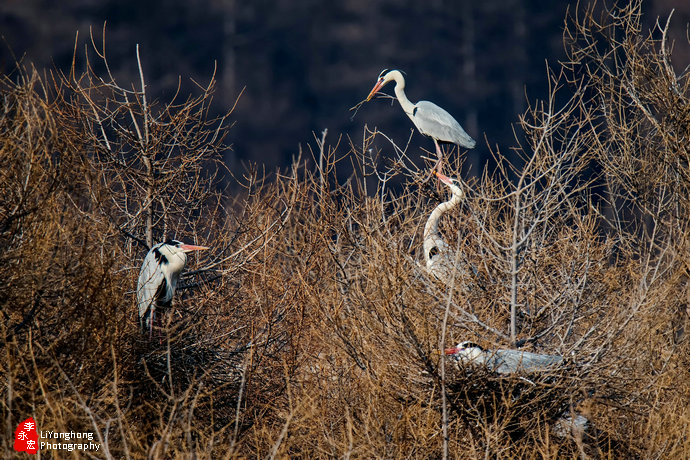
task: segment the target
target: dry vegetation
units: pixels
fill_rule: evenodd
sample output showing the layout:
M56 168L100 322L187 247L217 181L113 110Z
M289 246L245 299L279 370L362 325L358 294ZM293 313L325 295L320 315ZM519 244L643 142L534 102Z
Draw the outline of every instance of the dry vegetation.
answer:
M570 60L549 74L553 89L550 99L533 105L519 120L518 161L511 164L496 150L497 169L465 184L467 198L444 222L445 237L457 248L460 263L470 268L449 286L441 285L421 267L421 233L431 209L446 196L410 158L419 156L391 143L382 165L369 149L378 132L367 132L361 145L328 147L323 136L313 150L315 172L297 157L293 169L266 178L250 170L237 180L244 192L232 198L219 188L228 117L211 119L206 111L214 86L200 87L200 96L162 105L147 100L144 78L127 89L115 81L102 54L82 73L41 75L25 69L3 79L0 121L0 283L3 452L10 452L15 424L31 415L43 431L94 431L103 447L96 457L131 458L338 457L351 458L690 458L690 429L690 230L690 76L674 69L663 23L649 34L640 29L640 3L605 13L581 10L567 22L565 41ZM214 248L191 261L175 301L175 314L163 344L139 334L133 289L148 244L173 236ZM544 377L498 377L480 369L459 369L442 359L437 350L466 338L491 348L513 346L566 356L565 365ZM552 426L570 410L587 416L591 424L585 433L557 437ZM353 163L357 172L346 184L334 183L341 162ZM388 187L392 178L406 182L398 190Z

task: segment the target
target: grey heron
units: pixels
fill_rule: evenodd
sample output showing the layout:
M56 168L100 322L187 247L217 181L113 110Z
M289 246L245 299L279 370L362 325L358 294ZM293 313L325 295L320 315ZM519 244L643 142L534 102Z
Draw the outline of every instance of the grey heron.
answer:
M170 307L176 288L179 277L186 264L188 252L208 249L208 247L185 244L176 240L168 240L168 241L154 245L150 250L144 260L138 279L137 292L138 313L142 331L148 329L151 336L155 318L156 309L165 310Z
M475 147L476 142L466 132L462 127L448 112L432 102L426 101L420 101L415 104L408 99L404 91L405 81L401 72L397 70L392 70L388 72L384 69L379 76L377 82L366 99L368 101L382 88L388 83L392 81L396 83L394 90L396 96L402 108L421 134L433 138L438 158L436 165L436 171L441 172L443 153L438 142L454 144L470 149Z
M463 192L457 179L451 179L435 170L434 172L442 183L449 187L452 194L451 199L436 206L429 217L425 225L423 236L423 248L427 271L443 282L447 284L451 282L454 270L462 271L455 263L456 257L455 253L444 240L439 231L439 220L445 213L455 208L460 202L463 196Z
M556 355L552 355L540 354L517 350L508 349L486 350L474 343L466 341L460 343L454 347L445 350L445 354L451 356L460 364L478 366L484 366L490 371L504 375L508 375L522 372L528 374L548 371L563 362L563 357Z

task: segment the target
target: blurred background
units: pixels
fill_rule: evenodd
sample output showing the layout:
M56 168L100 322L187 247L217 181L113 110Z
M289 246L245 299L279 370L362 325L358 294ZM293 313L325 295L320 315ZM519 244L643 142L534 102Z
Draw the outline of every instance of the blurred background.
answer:
M349 109L365 98L383 68L398 68L407 73L407 96L413 101L428 99L449 111L479 143L467 156L475 174L488 160L488 144L507 154L514 143L513 125L526 107L526 101L545 98L548 92L547 63L553 67L564 58L562 33L569 2L544 2L540 0L495 0L471 1L425 0L349 0L338 2L279 0L183 0L115 1L88 0L5 0L0 3L0 30L4 42L0 50L0 71L11 76L17 59L43 70L70 68L76 39L78 66L84 66L91 31L100 47L105 27L106 55L121 86L137 85L135 45L139 44L149 95L164 102L171 99L181 82L181 99L211 78L215 67L218 84L213 110L220 114L233 106L240 95L233 117L235 124L230 133L232 148L225 156L229 169L239 172L248 161L263 164L269 171L289 164L301 145L314 142L314 134L329 129L328 143L335 144L339 135L350 136L356 145L361 144L364 126L376 127L404 146L413 126L396 103L380 99L364 104L352 121ZM644 3L646 29L652 29L659 15L663 23L675 7L672 24L675 68L685 68L690 62L685 26L690 20L690 3L686 0L649 0ZM415 133L409 151L434 150L431 140ZM383 90L392 95L392 84Z

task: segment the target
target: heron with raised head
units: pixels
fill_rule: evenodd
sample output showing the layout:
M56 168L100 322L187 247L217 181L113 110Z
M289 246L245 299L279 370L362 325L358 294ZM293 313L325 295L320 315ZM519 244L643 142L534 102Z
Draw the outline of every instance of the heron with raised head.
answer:
M456 360L458 364L476 366L484 366L490 371L505 375L520 373L532 374L551 370L563 362L563 358L558 355L539 354L525 351L508 349L487 350L476 344L468 341L464 341L451 348L445 349L445 354Z
M434 171L440 182L447 186L450 190L452 194L451 199L436 206L429 217L425 225L423 236L423 248L427 271L444 283L449 284L453 278L453 270L457 270L458 274L465 272L456 263L456 251L452 250L440 234L439 227L439 223L440 219L444 214L453 209L459 204L463 196L463 192L457 179L452 179L436 171Z
M138 314L142 331L148 330L151 337L153 327L156 322L156 310L166 311L171 305L179 277L187 262L187 253L195 251L209 249L205 247L186 244L173 239L157 244L152 247L145 258L138 279L137 292Z
M366 99L368 101L389 82L396 81L394 92L403 110L417 128L419 132L433 138L438 158L435 169L440 173L442 168L443 152L438 143L454 144L469 149L474 148L476 142L448 112L432 102L424 101L413 103L408 99L404 91L405 85L405 79L399 70L384 71L380 74L376 83Z

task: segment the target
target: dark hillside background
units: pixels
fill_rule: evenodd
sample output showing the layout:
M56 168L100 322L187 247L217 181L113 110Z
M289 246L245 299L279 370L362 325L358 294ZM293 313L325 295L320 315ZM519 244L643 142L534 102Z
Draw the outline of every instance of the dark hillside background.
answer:
M387 458L647 458L690 459L690 44L690 0L618 1L618 7L578 4L568 17L566 2L353 0L337 2L277 0L95 1L1 0L0 5L0 238L0 444L1 458L18 458L14 446L29 415L43 433L92 433L102 448L90 458ZM410 99L435 101L455 116L478 142L467 163L448 162L447 170L458 182L433 181L419 154L434 144L415 132L406 157L391 166L375 162L396 156L388 139L404 147L413 127L398 105L381 97L362 105L355 117L349 108L364 100L383 67L406 71ZM152 244L172 238L209 247L190 256L160 327L142 334L137 291L142 264ZM503 374L493 363L524 351L528 362L559 361L558 365ZM477 360L441 352L468 340L486 349ZM141 278L152 289L157 278ZM315 169L310 151L322 162Z
M526 94L531 101L547 95L546 64L563 59L562 30L568 3L527 0L443 1L352 0L339 2L276 0L243 2L232 0L117 1L73 0L57 2L45 0L11 0L0 3L0 30L5 42L0 49L0 72L12 73L16 57L41 69L67 69L71 63L77 30L79 34L77 58L82 59L91 28L99 42L106 22L106 54L119 80L137 82L135 45L139 43L149 94L168 101L181 81L183 96L194 91L195 82L208 83L216 62L219 86L214 103L218 114L230 108L245 87L234 114L236 124L231 133L232 150L225 155L230 170L238 171L246 160L266 165L268 169L288 165L301 144L313 141L312 133L328 128L331 143L341 133L361 143L364 124L378 128L403 145L413 127L397 106L378 99L365 104L352 121L349 109L366 96L382 68L398 68L407 72L407 92L411 100L427 99L437 103L454 115L479 144L469 155L472 168L482 168L487 157L487 143L499 146L505 155L513 143L512 125L526 106ZM682 0L652 0L645 2L645 19L649 29L659 15L664 23L669 12L675 8L672 24L675 68L685 68L690 60L684 25L690 20L690 3ZM411 146L413 152L434 147L429 140L415 133Z

